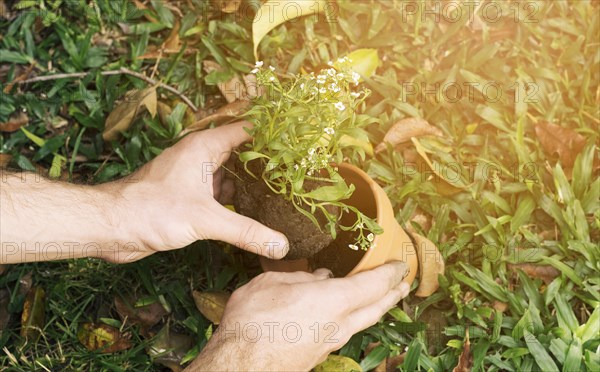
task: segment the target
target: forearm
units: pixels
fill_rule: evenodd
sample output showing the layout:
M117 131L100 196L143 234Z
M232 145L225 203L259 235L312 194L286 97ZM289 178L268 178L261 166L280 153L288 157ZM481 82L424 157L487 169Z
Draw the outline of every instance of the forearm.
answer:
M75 185L45 179L32 173L22 173L18 174L3 172L0 182L0 263L12 263L53 260L87 257L98 257L113 261L118 261L119 256L136 249L127 229L118 195L118 188L111 184L96 186Z

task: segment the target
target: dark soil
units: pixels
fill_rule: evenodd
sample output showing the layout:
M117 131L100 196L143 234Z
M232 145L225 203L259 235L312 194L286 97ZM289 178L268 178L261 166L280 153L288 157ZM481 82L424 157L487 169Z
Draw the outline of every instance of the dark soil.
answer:
M261 178L257 180L247 173L239 159L234 155L235 188L236 192L234 199L234 205L237 212L254 219L269 227L286 235L290 244L290 249L285 259L292 260L311 257L333 242L330 232L324 228L327 221L321 213L317 212L315 216L322 227L322 231L310 220L296 209L291 202L280 195L274 194ZM325 183L307 180L304 184L305 190L310 191L326 184ZM249 163L249 168L253 174L260 177L262 171L257 160ZM330 209L330 213L339 213L335 207Z

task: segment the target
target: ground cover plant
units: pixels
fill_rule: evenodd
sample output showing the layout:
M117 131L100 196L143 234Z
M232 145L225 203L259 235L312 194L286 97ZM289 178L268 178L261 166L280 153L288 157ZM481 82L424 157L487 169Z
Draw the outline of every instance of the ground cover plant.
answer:
M354 336L333 362L358 364L362 370L539 370L600 370L600 247L600 191L598 141L600 118L600 27L597 1L433 2L370 1L296 2L295 11L271 3L272 14L284 14L254 23L260 1L114 1L0 0L0 158L2 166L75 182L102 183L130 174L189 131L220 125L249 110L247 95L253 95L251 74L257 60L274 67L279 79L317 71L358 49L375 50L364 59L376 63L374 74L365 74L362 84L372 92L364 101L369 149L351 159L383 186L392 201L399 223L436 243L447 264L437 292L424 300L409 296L376 325ZM119 266L93 259L5 266L0 277L0 366L5 370L57 369L157 370L178 367L198 354L217 325L226 295L260 272L256 257L220 243L205 241L175 252L157 254L138 262ZM61 80L40 78L52 74L66 74ZM299 9L317 14L294 18Z

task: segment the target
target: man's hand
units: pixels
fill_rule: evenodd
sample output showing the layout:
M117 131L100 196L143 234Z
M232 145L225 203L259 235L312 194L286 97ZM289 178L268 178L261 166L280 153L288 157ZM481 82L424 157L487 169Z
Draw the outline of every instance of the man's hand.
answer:
M288 242L284 235L225 208L218 202L230 199L233 193L232 181L224 182L222 163L228 159L233 148L250 139L244 129L249 123L242 122L191 134L147 164L131 176L121 180L96 186L83 186L48 180L31 173L18 174L7 172L1 173L0 202L0 263L13 263L87 257L98 257L114 262L132 262L159 251L181 248L197 240L208 239L222 240L247 250L273 258L282 258L288 251Z
M168 149L133 175L119 190L125 209L129 211L129 220L133 222L134 235L139 237L141 246L148 250L143 253L181 248L197 240L209 239L220 240L258 254L277 259L284 257L288 249L288 243L285 235L264 226L252 219L240 215L222 206L219 201L226 202L231 199L233 192L233 182L223 176L227 170L220 167L230 156L232 150L250 138L243 128L251 125L245 121L189 135L183 139L176 145Z
M407 275L408 267L404 262L395 262L345 278L330 279L331 273L328 269L320 269L312 273L301 272L283 273L268 272L260 275L234 292L227 305L220 325L201 354L190 367L189 371L204 370L274 370L278 371L291 370L295 371L308 370L326 358L329 353L342 347L352 335L374 324L392 307L409 293L409 285L401 280Z

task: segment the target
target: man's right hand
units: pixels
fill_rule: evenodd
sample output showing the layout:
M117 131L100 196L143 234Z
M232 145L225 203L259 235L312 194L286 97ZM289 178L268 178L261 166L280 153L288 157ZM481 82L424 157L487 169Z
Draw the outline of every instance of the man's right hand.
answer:
M342 347L352 335L374 324L391 308L409 294L409 284L402 281L410 269L404 262L394 262L345 278L331 278L331 272L326 269L318 269L314 273L300 272L288 273L268 272L260 275L233 293L226 307L221 324L201 354L192 364L189 370L309 370L326 358L328 354Z

